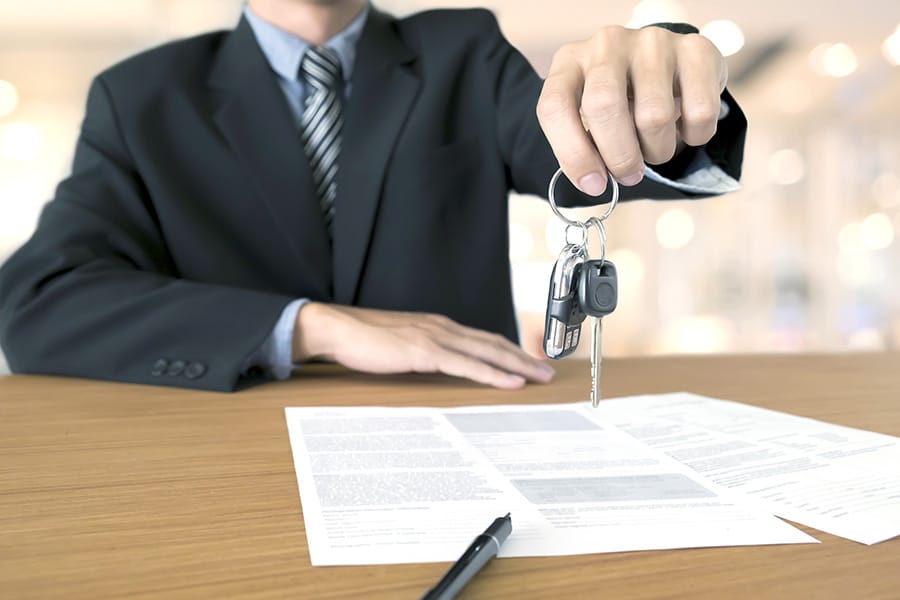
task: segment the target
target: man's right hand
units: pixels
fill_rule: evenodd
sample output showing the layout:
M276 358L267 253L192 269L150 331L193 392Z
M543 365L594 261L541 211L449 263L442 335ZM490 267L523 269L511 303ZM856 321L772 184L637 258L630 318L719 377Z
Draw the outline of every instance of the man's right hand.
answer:
M335 362L351 369L372 373L437 372L464 378L503 389L521 388L527 381L546 383L552 379L555 370L546 362L536 359L502 336L461 325L444 316L433 314L388 311L310 302L303 306L298 313L293 342L293 359L296 364L315 359Z

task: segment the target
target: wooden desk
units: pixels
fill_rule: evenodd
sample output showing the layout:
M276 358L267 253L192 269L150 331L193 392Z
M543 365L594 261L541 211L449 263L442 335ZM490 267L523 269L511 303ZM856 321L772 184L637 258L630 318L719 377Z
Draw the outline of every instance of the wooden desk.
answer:
M506 393L440 377L413 376L374 378L326 367L310 370L300 378L229 395L63 379L15 376L0 378L0 599L32 598L416 598L443 573L448 564L311 568L282 407L301 404L434 405L561 402L587 397L588 369L585 363L563 361L554 384ZM494 561L462 595L466 598L717 598L900 598L900 538L869 547L814 531L821 545L696 549ZM604 361L604 390L607 396L686 390L900 436L900 353L838 356L760 356L633 359Z

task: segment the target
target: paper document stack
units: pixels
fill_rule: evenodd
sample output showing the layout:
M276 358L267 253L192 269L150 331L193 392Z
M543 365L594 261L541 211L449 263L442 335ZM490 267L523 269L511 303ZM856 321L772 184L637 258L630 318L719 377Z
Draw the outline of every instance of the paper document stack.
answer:
M593 410L587 403L450 408L286 408L286 414L313 565L378 564L453 560L493 516L511 511L515 528L499 556L539 556L673 548L767 544L816 543L815 539L783 521L778 516L863 543L871 544L900 534L900 439L687 393L609 399Z

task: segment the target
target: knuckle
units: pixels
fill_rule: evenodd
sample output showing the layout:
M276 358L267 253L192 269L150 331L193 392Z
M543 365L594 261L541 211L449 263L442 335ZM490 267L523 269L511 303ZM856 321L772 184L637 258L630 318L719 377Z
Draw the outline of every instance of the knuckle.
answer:
M414 326L407 330L405 337L409 341L411 345L417 348L430 349L434 346L432 335L429 331L419 326Z
M595 169L594 163L597 162L597 158L590 146L584 147L580 146L563 149L557 152L557 157L561 167L565 170L568 176L576 175L576 181L580 176L585 175Z
M675 117L675 110L671 103L666 102L661 98L653 98L640 101L635 107L635 124L639 130L657 130L662 129L674 123Z
M717 121L720 107L718 101L714 102L707 100L696 100L683 104L681 119L687 124L694 127L702 127L710 125Z
M607 25L598 30L591 38L592 45L606 47L620 43L623 38L631 32L624 27L619 25Z
M687 33L685 34L677 35L676 39L684 49L696 53L706 53L712 50L718 53L717 47L706 37L698 33Z
M692 69L709 74L723 82L727 77L727 64L724 57L712 41L700 34L677 35L679 61L689 65Z
M553 65L558 65L561 63L572 61L579 53L579 43L566 43L561 46L553 53L551 63Z
M567 94L560 90L554 89L548 90L545 88L538 101L537 106L537 116L542 123L558 120L569 112L574 110L575 108L573 99Z
M429 314L425 317L429 320L428 321L437 326L442 327L446 327L452 324L452 321L446 316L442 314Z
M492 346L500 350L506 350L508 341L505 337L497 333L490 333L488 339Z
M582 102L582 112L588 120L593 121L605 122L627 113L628 107L626 98L615 85L594 83L590 88L586 90Z
M678 35L662 27L656 26L649 26L636 30L636 34L641 43L649 43L655 47L662 44L666 43Z
M608 169L616 175L625 175L636 171L642 166L643 162L642 157L638 154L630 152L624 152L622 153L603 157Z

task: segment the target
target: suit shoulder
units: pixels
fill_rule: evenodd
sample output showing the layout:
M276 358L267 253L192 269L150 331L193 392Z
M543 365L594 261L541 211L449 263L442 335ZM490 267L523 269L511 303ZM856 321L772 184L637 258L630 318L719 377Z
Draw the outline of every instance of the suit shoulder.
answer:
M496 26L497 20L493 12L484 8L471 8L467 9L435 9L418 12L401 19L401 21L438 28L443 28L464 25L480 25L484 27Z
M207 65L229 32L223 30L174 41L149 49L127 58L104 70L98 77L114 83L133 83L141 81L158 81L162 79L169 80L180 77L196 77L197 69Z
M441 37L445 36L457 39L476 39L483 38L487 35L495 35L499 33L499 26L495 15L489 10L481 8L471 9L439 9L423 11L398 20L399 28L418 35L435 36Z

